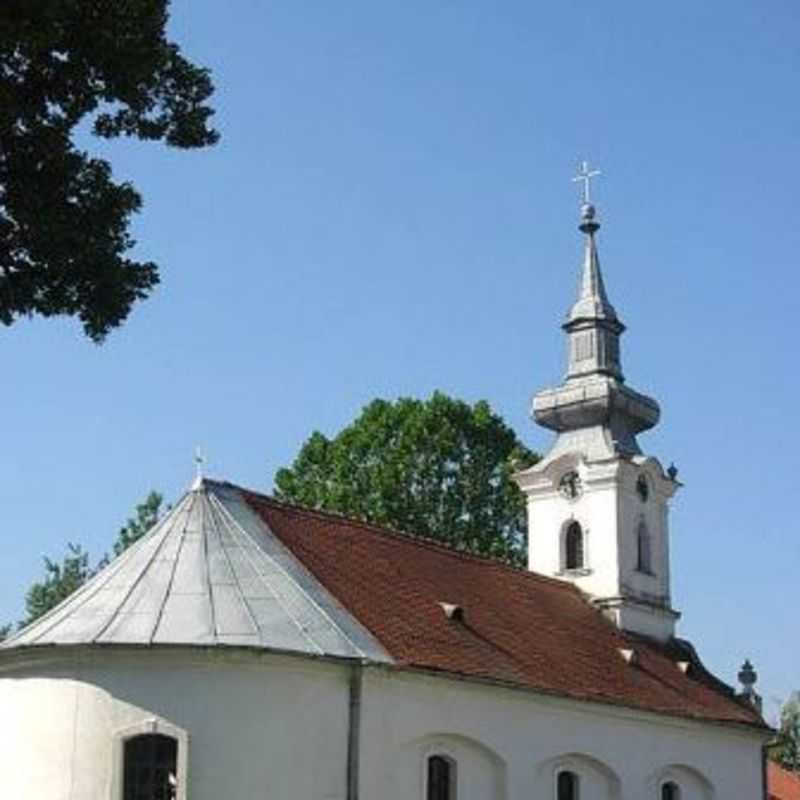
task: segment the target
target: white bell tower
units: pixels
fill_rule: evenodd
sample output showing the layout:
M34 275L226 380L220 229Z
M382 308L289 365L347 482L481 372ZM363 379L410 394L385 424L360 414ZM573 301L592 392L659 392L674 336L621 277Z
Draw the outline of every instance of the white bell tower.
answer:
M642 454L635 435L656 425L660 413L658 403L626 386L620 359L619 338L625 328L607 298L599 263L595 236L600 226L588 196L588 179L592 175L585 166L580 177L587 185L579 228L585 235L585 253L578 298L562 327L568 336L568 370L563 385L539 392L533 399L532 415L537 423L558 433L554 443L541 462L515 476L527 497L530 570L574 583L622 629L665 641L672 637L679 613L671 608L668 515L668 501L679 487L673 467L666 473L656 459Z

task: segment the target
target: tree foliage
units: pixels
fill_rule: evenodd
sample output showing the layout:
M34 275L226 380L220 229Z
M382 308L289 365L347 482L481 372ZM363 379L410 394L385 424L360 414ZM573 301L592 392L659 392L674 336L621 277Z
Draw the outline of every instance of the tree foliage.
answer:
M377 399L365 407L357 419L331 440L317 431L305 442L291 467L278 470L275 480L277 497L313 508L326 509L437 539L462 549L521 563L524 557L526 540L525 499L511 477L515 470L534 463L538 457L520 442L512 429L483 401L471 405L438 392L425 401L403 397L395 402Z
M134 302L146 297L158 282L157 265L133 261L125 255L134 244L128 231L131 215L141 207L141 197L129 183L114 183L109 163L79 150L72 140L77 127L87 121L98 137L132 136L145 140L160 140L177 148L195 148L213 144L219 136L208 125L213 112L206 103L214 90L208 71L189 62L166 36L168 0L5 0L0 6L0 322L9 325L23 315L67 315L79 317L87 335L97 342L125 320Z
M143 502L136 506L134 517L128 519L127 523L120 529L117 539L113 545L114 554L118 556L150 530L159 520L161 513L163 498L159 492L151 491Z
M108 563L109 559L105 555L94 567L90 566L90 555L79 545L70 543L67 547L67 552L59 563L48 558L44 558L45 574L43 580L33 583L26 595L26 616L21 625L28 625L53 608L75 591ZM163 498L161 494L151 491L143 502L137 505L134 514L120 530L112 547L117 557L137 541L156 524L161 514Z
M89 564L89 554L79 545L68 543L67 552L60 563L44 557L45 575L42 581L34 583L29 590L25 598L26 616L23 624L27 625L42 616L61 602L86 582L94 573Z
M769 749L770 757L786 769L800 774L800 691L794 691L782 708L780 723L776 737Z

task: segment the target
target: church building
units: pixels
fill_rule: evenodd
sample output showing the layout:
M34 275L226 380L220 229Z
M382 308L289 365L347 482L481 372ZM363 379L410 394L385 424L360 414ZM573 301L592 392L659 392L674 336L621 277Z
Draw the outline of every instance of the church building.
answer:
M530 565L524 570L421 538L324 512L289 505L242 487L201 477L151 531L54 610L0 645L3 797L15 800L732 800L764 800L764 746L771 732L761 717L752 666L744 664L738 692L708 672L691 643L678 637L670 583L669 501L680 487L676 471L642 452L637 437L659 422L657 402L629 387L623 374L619 339L626 328L607 297L597 252L598 216L587 195L580 217L584 254L578 297L563 325L569 347L564 383L535 395L532 412L537 423L555 432L555 441L542 460L516 477L528 500Z

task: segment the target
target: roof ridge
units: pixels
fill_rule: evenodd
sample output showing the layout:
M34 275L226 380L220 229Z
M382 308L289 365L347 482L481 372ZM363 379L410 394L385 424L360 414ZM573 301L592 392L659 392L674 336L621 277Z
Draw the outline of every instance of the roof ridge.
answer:
M545 583L580 597L584 594L575 586L562 580L534 572L523 566L518 566L491 556L458 549L440 540L427 536L382 525L362 519L351 517L341 512L325 509L314 508L287 501L226 481L213 481L205 479L206 483L220 485L252 496L265 503L290 512L310 515L325 519L348 523L377 534L390 537L423 547L443 552L463 559L491 565L503 569L507 569L515 574L527 576L529 579Z

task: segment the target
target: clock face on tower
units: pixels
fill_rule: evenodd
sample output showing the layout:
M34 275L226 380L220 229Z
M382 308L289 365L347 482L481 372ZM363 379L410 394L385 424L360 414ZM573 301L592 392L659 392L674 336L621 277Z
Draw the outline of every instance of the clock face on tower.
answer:
M562 476L559 482L559 491L564 497L570 500L574 500L578 498L582 491L581 479L576 471L569 471Z

